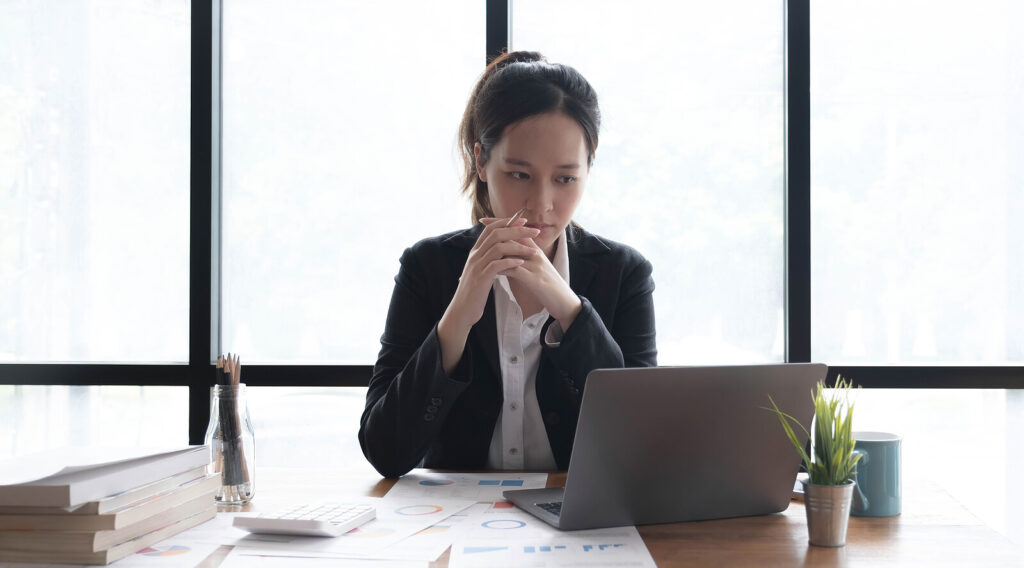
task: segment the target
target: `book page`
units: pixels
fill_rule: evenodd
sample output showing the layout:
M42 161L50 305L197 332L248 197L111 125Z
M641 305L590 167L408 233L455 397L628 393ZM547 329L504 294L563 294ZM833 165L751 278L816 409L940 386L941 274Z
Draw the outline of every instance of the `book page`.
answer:
M43 481L58 476L72 475L79 472L105 467L149 457L194 451L201 446L167 448L82 446L84 447L69 447L16 457L0 461L0 485L17 485Z

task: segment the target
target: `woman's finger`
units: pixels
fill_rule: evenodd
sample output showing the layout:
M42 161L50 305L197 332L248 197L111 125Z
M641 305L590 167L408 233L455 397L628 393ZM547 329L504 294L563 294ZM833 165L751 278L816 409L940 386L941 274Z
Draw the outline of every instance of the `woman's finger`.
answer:
M521 257L526 257L535 255L538 251L517 241L504 241L496 243L484 251L482 251L485 258L492 259L510 256Z
M536 255L539 251L514 240L499 241L489 245L485 242L477 249L471 252L464 269L464 274L479 274L486 269L490 262L506 258L529 258Z
M514 216L501 218L497 217L484 217L477 219L480 223L486 226L497 224L503 227L524 225L528 220L520 214L523 212L518 212Z
M522 271L526 270L523 265L518 265L501 271L496 274L498 275L505 276L509 278L514 278L520 275Z
M499 225L501 223L493 223L485 228L474 245L474 249L486 249L498 242L514 241L520 239L533 239L541 233L539 229L524 226L525 221L521 220L517 220L513 226L507 228Z
M492 279L497 276L513 270L520 267L525 261L521 258L509 257L495 260L489 263L487 266L486 272L490 277Z
M536 244L535 235L521 238L514 239L515 242L522 244L537 251L542 252L542 249ZM538 232L539 235L539 229Z

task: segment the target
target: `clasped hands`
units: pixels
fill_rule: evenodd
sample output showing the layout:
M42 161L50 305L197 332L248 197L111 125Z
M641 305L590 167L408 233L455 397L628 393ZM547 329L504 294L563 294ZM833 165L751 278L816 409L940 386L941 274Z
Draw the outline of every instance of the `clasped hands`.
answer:
M583 307L580 299L556 270L544 252L533 239L542 232L538 229L526 227L527 219L520 217L507 226L508 218L482 218L481 222L486 226L470 251L456 292L438 325L438 332L441 340L445 371L451 372L463 352L468 331L482 316L494 279L500 275L517 280L530 292L559 323L563 330L567 330Z

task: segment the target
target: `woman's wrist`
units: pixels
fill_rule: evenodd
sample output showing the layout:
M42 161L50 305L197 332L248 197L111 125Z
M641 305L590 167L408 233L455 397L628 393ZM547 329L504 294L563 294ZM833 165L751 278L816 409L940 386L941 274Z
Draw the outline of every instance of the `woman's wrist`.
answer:
M560 308L558 308L557 313L549 311L558 322L563 331L567 331L568 329L582 310L582 302L576 294L574 292L564 299Z
M449 304L442 316L439 322L439 333L442 325L445 327L447 333L451 334L451 337L467 337L470 330L475 322L464 314L465 310L460 309L459 299L457 295Z
M463 355L471 326L460 325L459 318L452 314L451 306L443 315L437 326L437 334L441 350L442 366L445 372L450 375L457 366Z
M442 336L446 339L452 340L465 339L468 335L469 330L472 326L466 326L459 323L457 317L453 317L450 313L445 312L438 324L438 334Z

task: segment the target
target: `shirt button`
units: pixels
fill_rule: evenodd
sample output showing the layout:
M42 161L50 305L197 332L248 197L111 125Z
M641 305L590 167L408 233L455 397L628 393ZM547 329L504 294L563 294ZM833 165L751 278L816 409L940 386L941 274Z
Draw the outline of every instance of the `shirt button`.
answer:
M509 451L510 455L517 455L518 453L518 449L516 448L511 448Z
M517 410L518 408L518 404L515 402L513 402L509 404L511 410Z
M518 362L518 357L514 355L509 359L512 364L514 364Z
M527 324L527 326L528 328L533 329L537 326L536 325L534 322L531 322Z

